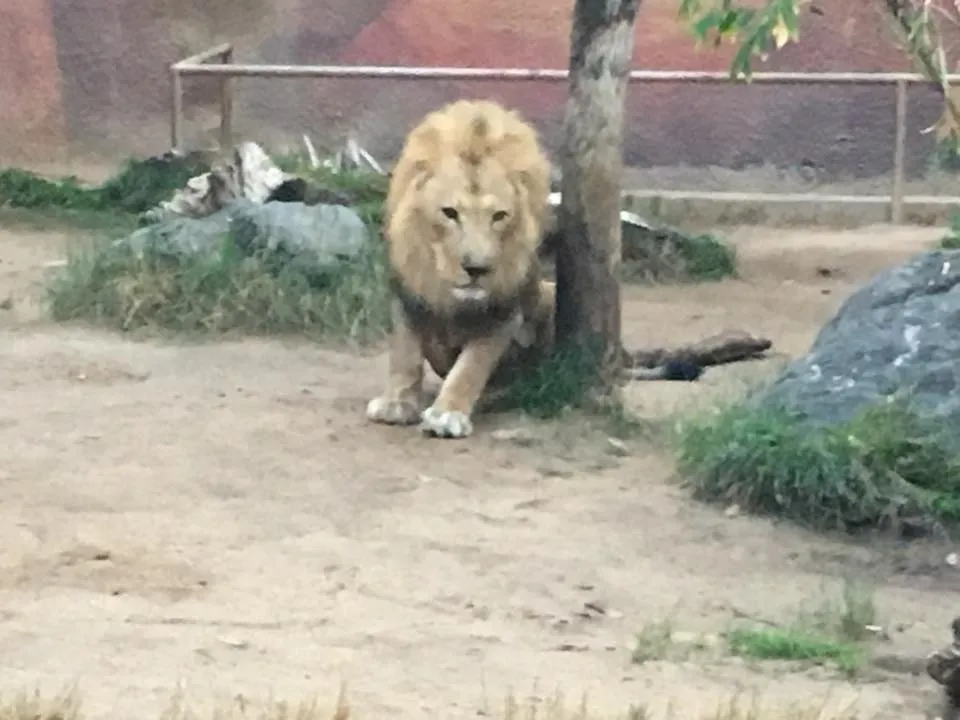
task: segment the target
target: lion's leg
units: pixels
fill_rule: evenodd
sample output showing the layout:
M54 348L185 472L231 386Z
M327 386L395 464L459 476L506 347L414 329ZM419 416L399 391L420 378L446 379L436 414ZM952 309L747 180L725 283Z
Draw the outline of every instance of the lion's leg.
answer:
M410 328L399 306L395 302L393 314L393 330L390 342L388 379L385 391L381 396L371 399L367 406L366 414L369 419L375 422L394 425L410 425L420 421L420 413L424 358L419 339Z
M469 436L472 432L471 414L498 363L509 347L515 331L513 325L509 325L493 335L471 341L463 349L453 367L447 376L434 403L423 412L421 428L427 433L438 437L461 438Z

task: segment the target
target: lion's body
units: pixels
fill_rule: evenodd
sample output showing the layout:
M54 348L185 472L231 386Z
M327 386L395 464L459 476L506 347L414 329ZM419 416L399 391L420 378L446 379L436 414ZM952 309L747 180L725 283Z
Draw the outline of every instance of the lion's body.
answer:
M370 402L366 413L371 420L392 424L411 424L421 420L426 431L445 437L464 437L472 431L470 417L487 384L498 384L538 360L553 343L554 283L541 280L537 253L548 211L550 165L534 129L514 113L488 101L458 101L426 116L409 135L392 174L386 202L385 233L396 301L386 393ZM435 403L421 414L420 409L424 359L444 380Z

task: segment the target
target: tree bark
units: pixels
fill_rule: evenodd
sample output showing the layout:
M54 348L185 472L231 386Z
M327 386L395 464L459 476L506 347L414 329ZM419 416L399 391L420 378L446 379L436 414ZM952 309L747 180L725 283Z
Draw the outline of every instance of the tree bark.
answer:
M611 378L622 361L620 290L618 272L621 259L620 217L621 199L623 110L633 49L634 26L640 0L575 0L571 36L569 93L564 117L564 145L561 157L562 179L561 183L562 201L559 216L560 235L556 255L557 296L556 330L558 346L574 344L597 353L601 378Z

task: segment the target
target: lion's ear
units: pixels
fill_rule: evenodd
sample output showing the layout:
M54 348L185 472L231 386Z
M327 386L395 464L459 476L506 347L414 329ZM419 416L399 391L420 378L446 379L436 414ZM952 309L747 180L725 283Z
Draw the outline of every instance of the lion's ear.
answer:
M390 182L388 196L395 197L405 195L411 188L420 189L430 175L430 163L425 160L420 160L410 163L405 163L401 166L394 168L394 172Z
M543 217L546 213L546 204L549 187L543 188L542 183L538 181L537 175L526 170L515 170L508 175L515 192L517 206L523 208L527 216L539 223L543 222Z

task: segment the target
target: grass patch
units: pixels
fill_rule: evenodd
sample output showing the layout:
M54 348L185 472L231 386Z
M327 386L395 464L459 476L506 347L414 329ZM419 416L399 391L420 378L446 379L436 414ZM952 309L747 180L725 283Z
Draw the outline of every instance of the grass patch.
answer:
M622 236L622 259L621 276L625 281L653 283L705 282L736 276L736 254L734 248L712 234L689 235L676 229L664 226L649 230L625 224Z
M940 249L960 249L960 213L955 212L951 214L947 229L947 233L943 236L939 242Z
M115 238L132 233L139 225L137 217L120 212L89 210L75 210L56 208L35 209L34 208L0 208L0 226L15 230L23 230L33 232L60 232L79 231L85 234Z
M866 408L850 421L834 428L816 428L784 409L757 409L744 404L733 405L679 426L678 465L698 499L738 505L747 511L786 517L817 529L854 531L869 528L928 530L936 523L960 521L960 465L942 441L942 429L920 419L904 402L895 401Z
M316 339L333 339L367 343L381 338L390 328L390 302L383 245L374 241L361 256L327 273L280 252L243 250L249 246L225 232L218 246L199 253L179 252L163 243L147 242L142 251L110 241L136 229L137 215L171 197L191 177L209 170L197 157L130 161L119 174L97 188L82 187L74 179L52 182L21 171L6 171L0 178L0 203L6 203L11 222L86 225L99 236L97 241L70 252L65 269L47 285L47 298L52 316L57 321L83 320L123 331L147 330L189 335L226 334L299 334ZM317 203L328 199L317 194L343 192L374 235L380 219L386 179L371 173L312 170L300 173Z
M866 641L875 636L871 628L877 621L877 611L872 590L864 584L844 579L839 598L833 597L818 601L818 606L812 611L802 611L794 623L784 628L756 627L734 628L725 635L731 653L745 658L810 662L821 665L831 664L845 674L855 674L869 662L870 654Z
M569 344L556 350L537 364L514 376L498 391L484 399L484 410L490 412L519 411L538 420L556 420L572 410L584 411L601 420L604 432L616 438L625 438L649 429L649 425L643 422L627 409L617 394L604 392L599 386L597 353Z
M352 207L370 227L380 228L383 220L383 209L386 198L389 180L387 176L372 172L353 170L336 171L325 167L313 168L303 157L294 154L275 157L274 160L279 168L288 173L304 179L308 184L305 194L304 202L309 203L331 200L330 193L339 194L339 199Z
M866 661L866 653L862 648L853 643L835 640L798 629L760 628L736 628L727 633L727 640L731 654L742 657L761 660L779 660L812 662L816 664L824 664L831 663L845 673L853 673L862 668Z
M839 597L827 597L811 612L804 613L801 617L804 625L843 642L860 643L874 637L874 629L878 624L878 613L874 597L873 588L864 583L847 579L843 583Z
M763 705L757 696L737 692L720 701L715 708L690 714L678 715L670 702L665 713L653 713L646 704L633 704L614 715L595 712L585 693L578 702L568 702L559 689L552 693L541 693L535 689L530 695L519 697L512 691L507 693L502 704L491 707L485 696L476 714L499 720L602 720L651 720L656 717L662 720L826 720L856 720L860 717L851 704L829 709L827 697L819 703L793 703L787 706ZM345 689L341 684L341 693L335 702L322 703L315 698L292 701L270 699L265 701L256 699L239 692L229 699L204 704L205 709L194 708L180 690L173 694L168 708L157 716L159 720L197 720L202 717L220 720L347 720L356 716L348 700ZM86 717L77 691L73 690L52 697L43 695L37 691L20 693L16 696L3 698L0 704L0 717L4 720L82 720Z
M634 648L631 654L631 661L635 664L641 664L666 658L673 643L673 630L672 625L667 619L647 624L636 634Z
M631 663L642 664L653 661L666 660L677 662L686 660L696 653L718 648L723 649L717 635L705 635L687 632L675 632L672 624L668 619L648 623L636 634L634 647L631 653Z
M100 186L92 187L83 185L74 177L51 180L21 169L11 168L0 170L0 207L83 212L103 212L136 215L150 209L185 185L188 179L209 170L209 165L201 154L191 154L184 157L129 159L120 171Z
M500 410L519 410L537 419L555 419L569 408L581 406L585 397L596 384L597 374L597 365L594 355L574 346L568 346L557 350L521 376L512 379L497 398L496 408Z
M125 243L99 242L70 254L66 268L48 285L48 303L56 321L85 320L123 331L152 330L191 335L238 333L259 335L299 333L315 339L330 338L366 343L380 338L390 326L390 308L382 246L372 242L367 253L329 273L318 273L314 268L279 262L274 252L244 253L228 234L216 252L199 255L180 254L148 245L141 254Z

